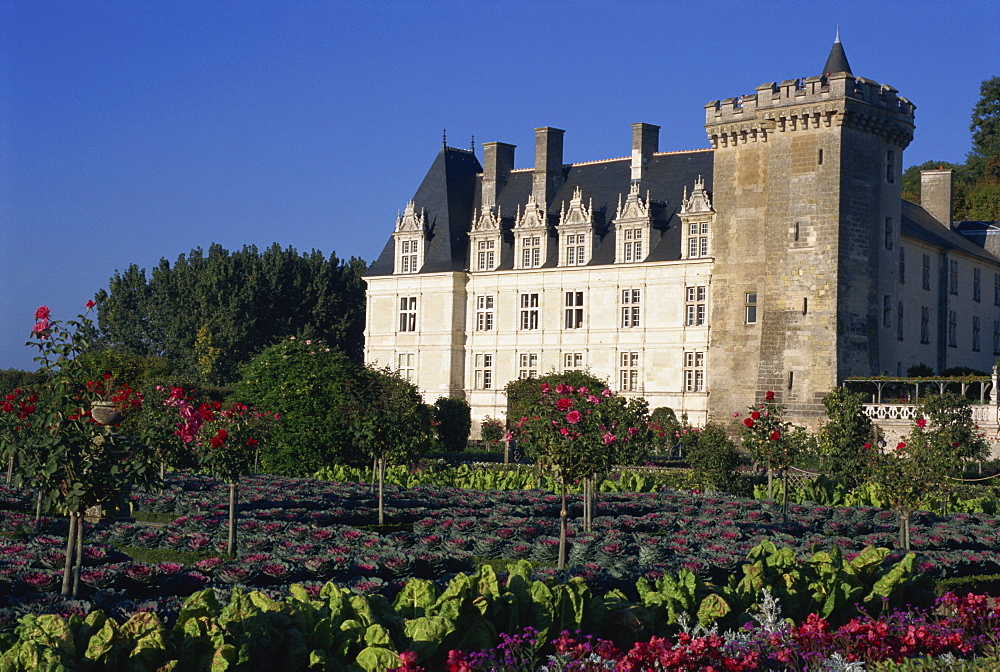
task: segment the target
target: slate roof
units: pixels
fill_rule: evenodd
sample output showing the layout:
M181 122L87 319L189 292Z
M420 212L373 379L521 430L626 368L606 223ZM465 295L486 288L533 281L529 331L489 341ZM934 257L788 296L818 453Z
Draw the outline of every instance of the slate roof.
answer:
M842 73L852 74L848 60L839 36L839 28L837 35L823 69L824 74Z
M416 212L424 211L429 229L429 242L421 272L436 272L465 269L468 243L466 235L470 227L473 205L478 183L477 175L484 170L472 151L443 146L413 198ZM391 275L394 269L394 239L390 237L381 254L364 275L368 276Z
M447 148L439 154L414 197L416 209L425 208L428 221L434 225L424 266L420 272L461 271L468 269L468 234L481 197L481 178L470 171L481 173L482 169L470 151ZM665 229L664 236L645 260L655 261L680 259L680 222L677 216L686 186L690 194L699 175L704 181L706 190L712 190L713 151L705 150L653 154L639 184L641 196L666 203L655 210L654 226ZM607 224L615 217L620 196L623 201L627 198L631 183L631 158L625 158L566 165L563 169L564 181L547 209L554 225L563 208L568 207L575 191L579 186L585 204L592 205L595 214L601 211ZM513 170L497 198L500 214L510 225L519 208L522 212L532 191L532 170ZM391 236L381 254L365 275L374 276L393 274L394 242ZM609 227L589 265L613 264L615 244L613 228ZM500 269L513 269L513 256L510 241L505 241L500 257Z
M1000 263L999 259L968 237L954 230L946 228L920 206L904 199L902 203L902 217L901 234L926 242L946 250L957 250L976 257L986 260L995 264ZM966 222L959 225L959 230L971 229L972 222Z

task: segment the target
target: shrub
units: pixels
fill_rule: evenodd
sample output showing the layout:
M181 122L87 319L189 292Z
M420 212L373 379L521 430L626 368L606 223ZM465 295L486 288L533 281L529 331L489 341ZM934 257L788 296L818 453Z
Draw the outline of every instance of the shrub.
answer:
M447 452L461 452L466 448L471 428L471 409L469 403L464 399L453 397L440 397L434 402L432 414L434 427L438 438Z
M44 374L40 372L31 372L12 368L0 370L0 395L6 395L12 393L15 389L24 388L29 388L40 384L44 378Z
M735 471L739 463L739 454L735 445L729 438L723 428L715 424L710 423L697 435L697 439L687 444L687 457L696 475L701 478L714 489L728 492L735 481Z
M650 414L649 425L652 432L651 443L656 451L662 453L671 449L677 441L677 433L681 428L681 424L678 420L674 411L668 407L657 407Z
M823 468L835 480L853 489L868 480L872 470L871 447L880 445L881 432L863 412L864 396L841 387L829 393L823 400L829 422L821 428L818 438Z
M366 458L352 449L344 409L351 405L352 392L358 386L362 368L337 349L328 347L320 341L291 338L264 350L243 368L242 379L234 389L234 398L253 406L280 414L281 420L261 456L261 467L264 471L288 475L300 475L314 472L324 465L341 463L358 464L366 463Z
M503 421L499 419L495 419L488 416L481 422L480 439L488 445L498 443L503 439L505 432L505 426Z

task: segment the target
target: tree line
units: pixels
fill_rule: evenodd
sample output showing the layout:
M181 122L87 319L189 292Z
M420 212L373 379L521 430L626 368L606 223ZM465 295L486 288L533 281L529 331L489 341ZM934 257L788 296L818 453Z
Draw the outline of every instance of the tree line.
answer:
M161 358L172 374L203 384L228 385L238 381L240 367L265 348L291 335L326 340L353 361L362 361L365 294L361 275L368 266L360 259L341 260L334 253L327 257L317 250L301 254L291 247L282 248L276 243L262 252L250 245L232 253L215 243L206 252L199 248L181 256L172 264L164 258L150 273L134 264L110 278L108 289L97 294L98 322L97 347L137 358Z

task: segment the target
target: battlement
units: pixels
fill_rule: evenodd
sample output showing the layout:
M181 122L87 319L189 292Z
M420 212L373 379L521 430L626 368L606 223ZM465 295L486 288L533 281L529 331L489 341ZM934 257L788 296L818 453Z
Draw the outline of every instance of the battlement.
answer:
M899 121L907 121L912 124L915 106L892 87L861 77L854 77L844 72L827 76L817 76L766 83L757 87L754 94L712 101L705 105L707 126L774 118L779 115L767 113L791 106L811 105L841 101L856 101L899 116Z

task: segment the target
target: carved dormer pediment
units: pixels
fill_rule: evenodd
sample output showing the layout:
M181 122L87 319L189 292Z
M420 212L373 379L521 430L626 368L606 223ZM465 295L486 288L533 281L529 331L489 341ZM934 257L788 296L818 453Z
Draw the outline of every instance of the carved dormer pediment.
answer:
M638 183L633 183L630 187L629 195L623 203L620 196L615 218L618 221L624 220L637 221L645 221L647 222L651 220L651 201L648 190L644 200L639 193L639 187Z
M559 223L560 227L592 227L594 223L592 201L586 205L583 203L582 190L577 187L568 206L564 207L560 214L560 219Z
M548 227L545 209L536 203L533 195L529 195L528 201L523 212L519 209L517 214L515 228L518 229L544 229Z
M485 208L482 212L475 215L473 219L472 233L500 233L502 220L502 217L499 210L499 205L492 208Z
M415 204L411 199L408 203L404 212L397 217L396 233L422 233L426 232L426 220L425 211L422 207L418 214L415 210Z
M711 202L709 193L704 189L704 180L699 175L689 198L687 192L687 188L685 185L684 196L681 207L681 214L706 213L710 213L714 212Z

